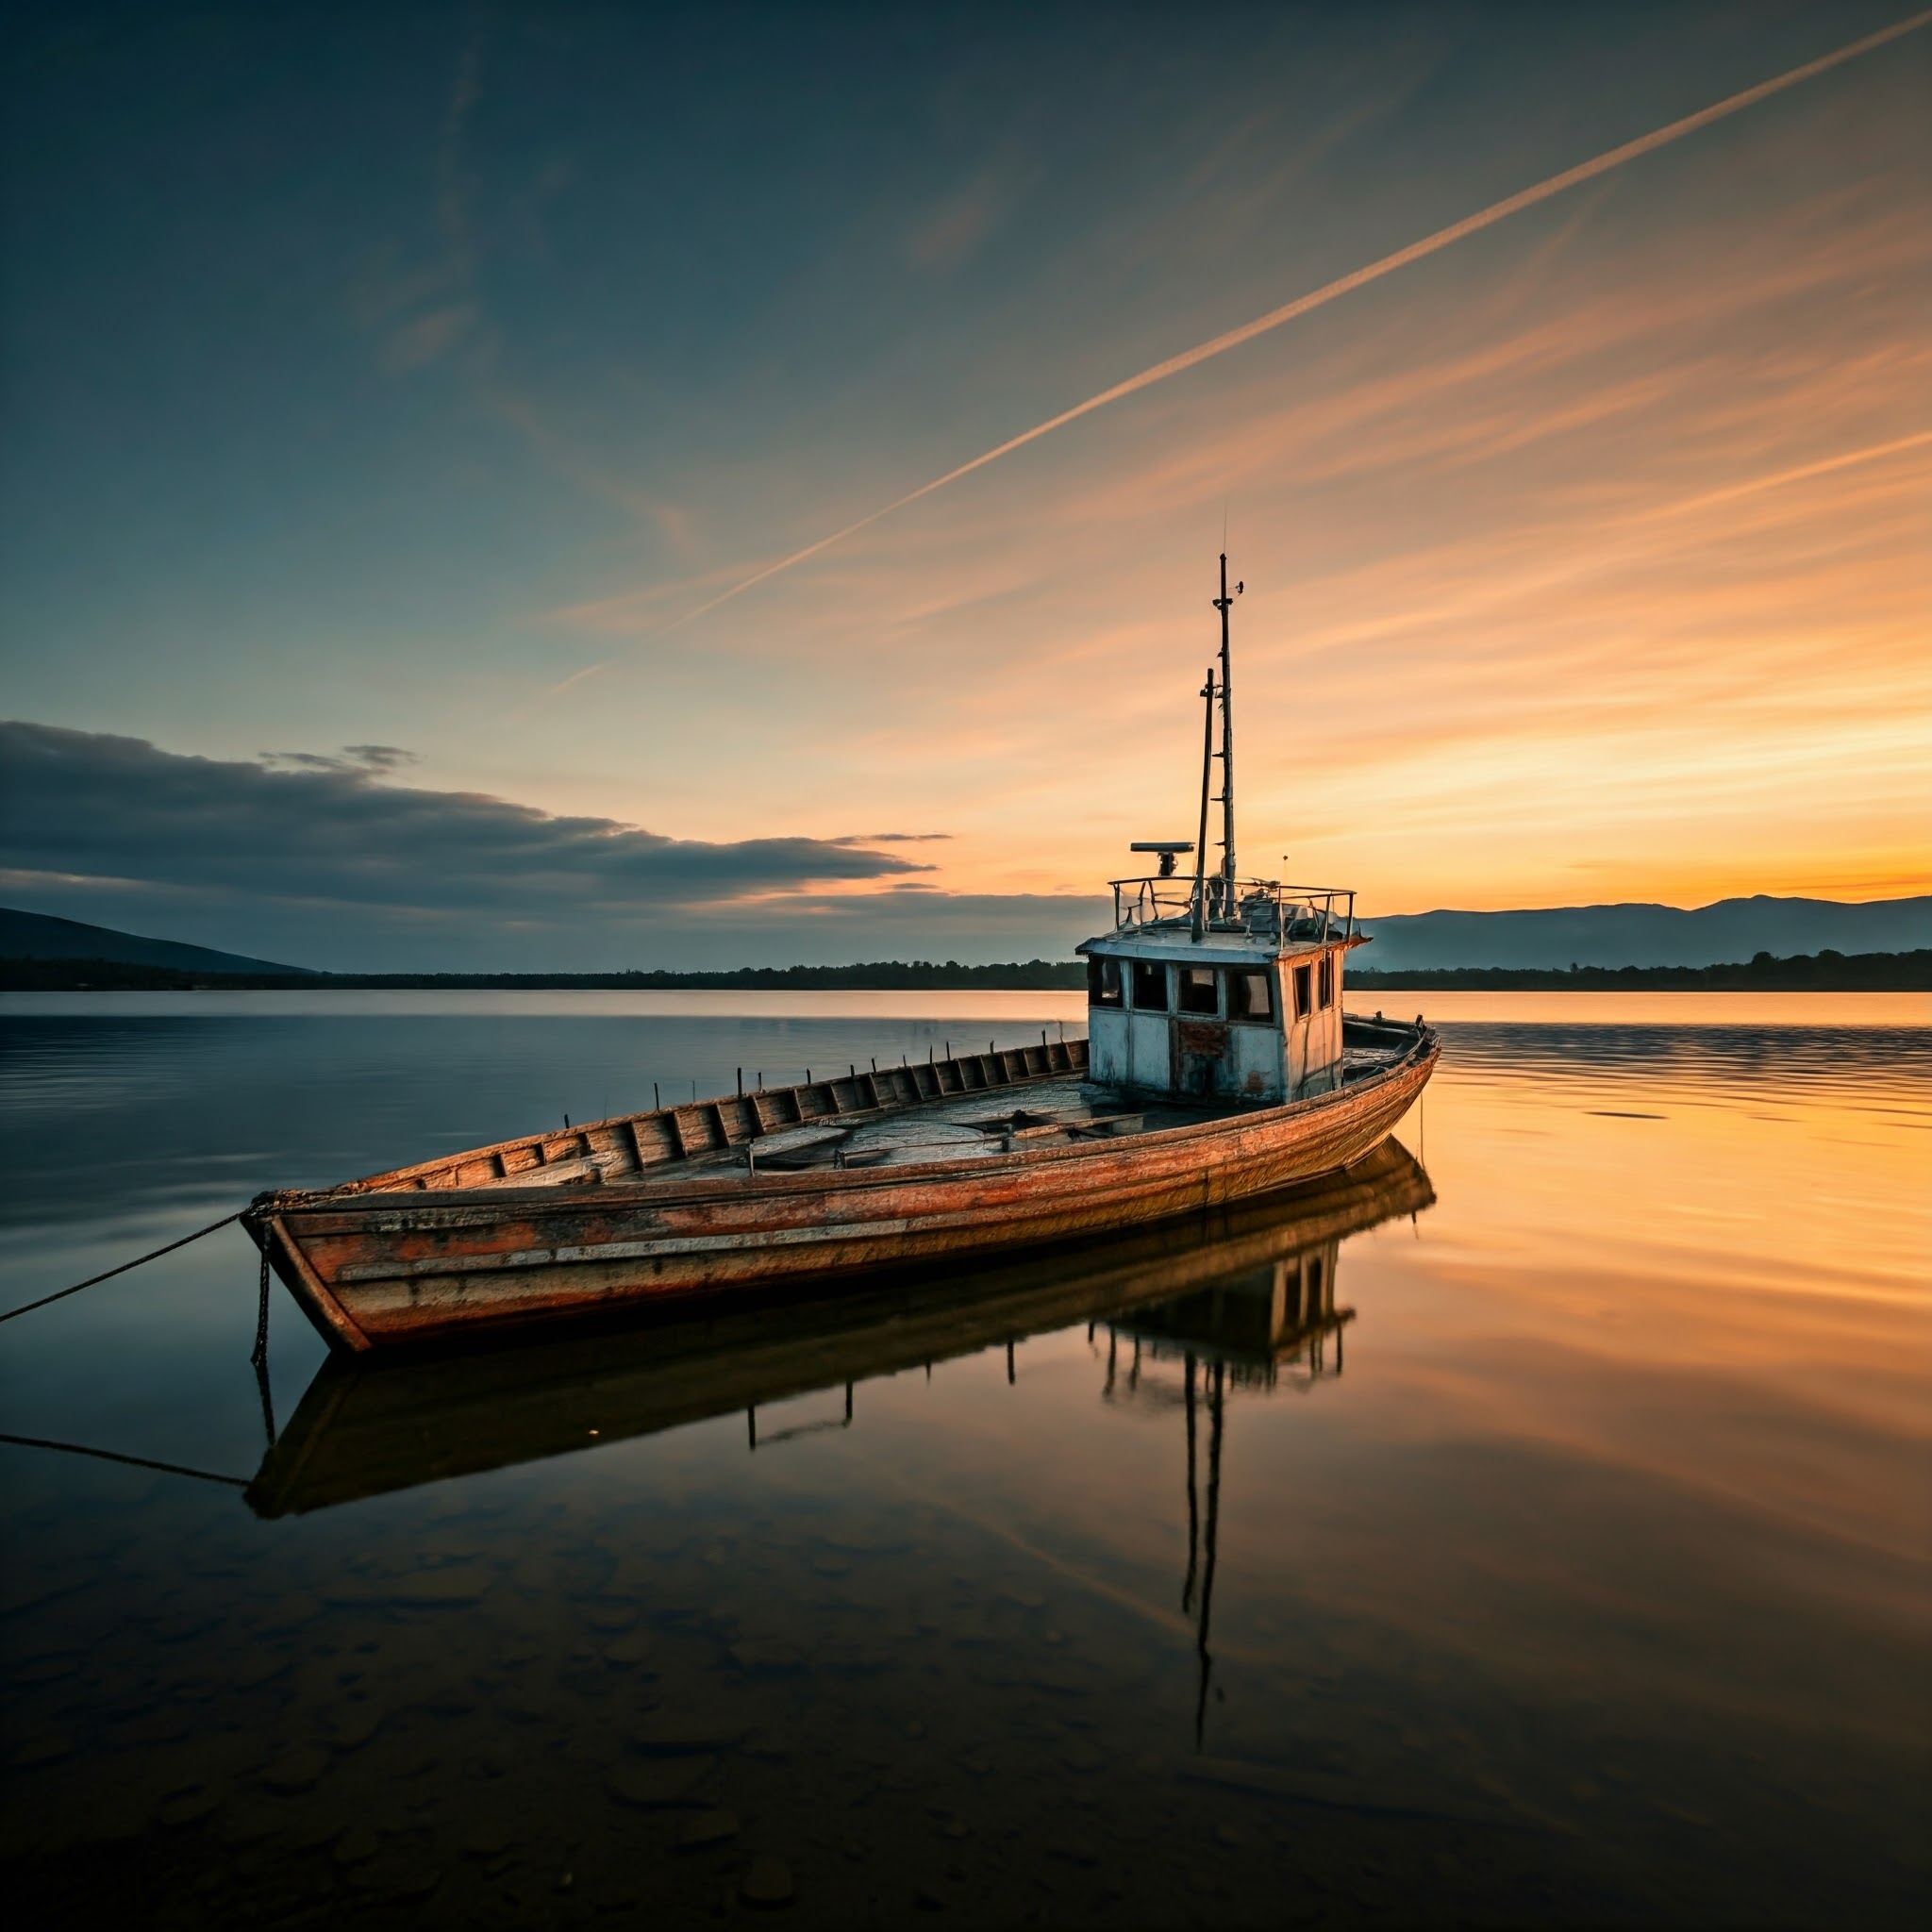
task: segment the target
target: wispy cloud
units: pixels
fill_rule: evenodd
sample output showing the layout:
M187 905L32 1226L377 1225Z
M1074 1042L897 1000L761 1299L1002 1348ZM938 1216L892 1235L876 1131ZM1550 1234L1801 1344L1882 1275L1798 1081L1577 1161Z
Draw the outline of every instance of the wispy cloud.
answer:
M906 240L905 252L908 261L922 271L949 272L959 268L982 247L1017 188L1012 166L993 162L979 170L972 179L922 215Z
M295 751L261 753L260 763L271 769L339 773L356 775L384 774L420 761L417 754L404 748L380 744L346 745L340 756Z
M381 361L386 374L404 375L429 367L447 358L469 336L478 319L478 308L471 302L457 302L427 310L391 328L381 346Z
M377 336L376 358L386 374L406 377L450 366L483 409L516 434L538 461L558 477L657 536L673 555L689 555L693 542L689 511L634 481L619 467L594 455L587 438L572 433L557 408L540 399L529 381L518 378L509 337L488 298L486 248L477 229L472 149L475 120L485 102L484 73L491 40L488 17L479 12L463 45L446 100L435 159L434 223L437 244L433 258L404 272L389 259L365 275L353 300L359 320ZM535 202L568 180L568 171L551 163L517 206L526 224L534 219Z
M666 632L683 627L757 587L847 541L880 522L1086 416L1209 361L1529 208L1636 160L1932 23L1931 9L1886 27L1549 177L1227 331L1158 362L1026 429L857 520L750 573L667 625ZM569 681L575 684L606 667L591 665Z

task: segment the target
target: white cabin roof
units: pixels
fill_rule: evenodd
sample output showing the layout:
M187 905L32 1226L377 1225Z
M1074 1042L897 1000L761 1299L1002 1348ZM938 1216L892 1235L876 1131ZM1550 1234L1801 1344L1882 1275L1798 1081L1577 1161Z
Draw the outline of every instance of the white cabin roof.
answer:
M1339 927L1325 941L1316 938L1277 940L1272 932L1255 933L1209 928L1197 942L1189 927L1141 926L1129 931L1102 935L1086 941L1074 949L1077 955L1161 961L1166 963L1257 967L1284 958L1311 957L1328 949L1366 943L1364 935L1346 937Z

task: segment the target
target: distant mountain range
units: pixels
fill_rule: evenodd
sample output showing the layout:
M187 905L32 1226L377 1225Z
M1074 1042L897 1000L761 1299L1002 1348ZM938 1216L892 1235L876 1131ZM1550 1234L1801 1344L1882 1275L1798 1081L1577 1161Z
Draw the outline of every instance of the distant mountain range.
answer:
M1443 910L1364 920L1374 944L1356 957L1357 967L1382 973L1473 968L1565 969L1573 964L1598 967L1704 966L1748 961L1761 950L1779 958L1833 950L1844 954L1898 953L1932 947L1932 896L1858 903L1760 896L1724 900L1693 910L1643 903L1492 912Z
M0 908L0 959L90 959L208 975L297 975L308 972L305 969L187 944L128 934L109 928L26 911Z
M1932 948L1932 895L1861 904L1763 896L1727 900L1696 909L1636 904L1490 912L1445 910L1365 920L1375 944L1357 958L1357 969L1380 974L1465 969L1564 970L1570 967L1699 967L1747 962L1762 951L1780 958L1834 951L1846 955L1898 954ZM0 960L91 960L205 976L308 976L307 969L29 912L0 908ZM491 974L489 962L478 962L475 972Z

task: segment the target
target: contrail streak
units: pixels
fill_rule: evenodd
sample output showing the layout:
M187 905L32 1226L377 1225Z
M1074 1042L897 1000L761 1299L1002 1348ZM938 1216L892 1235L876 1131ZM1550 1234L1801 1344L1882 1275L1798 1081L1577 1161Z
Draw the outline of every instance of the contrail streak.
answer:
M1513 215L1665 146L1927 25L1932 15L1928 8L1548 178L1230 330L1161 361L1026 430L841 528L755 572L667 625L658 635L673 633L750 590L897 512L1084 416L1224 354Z
M1670 505L1649 514L1675 516L1847 469L1932 444L1932 430L1924 430L1732 485Z

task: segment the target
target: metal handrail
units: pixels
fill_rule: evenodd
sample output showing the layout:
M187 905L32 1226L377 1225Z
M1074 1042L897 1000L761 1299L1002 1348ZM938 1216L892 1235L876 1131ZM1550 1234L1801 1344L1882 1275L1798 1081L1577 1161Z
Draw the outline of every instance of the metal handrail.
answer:
M1274 939L1282 945L1292 940L1327 941L1356 937L1355 892L1351 889L1292 885L1272 880L1236 880L1230 906L1222 878L1209 876L1201 887L1207 899L1202 924L1205 932L1237 932ZM1114 931L1130 932L1145 928L1176 928L1193 924L1196 883L1182 877L1153 875L1109 881L1114 896Z

